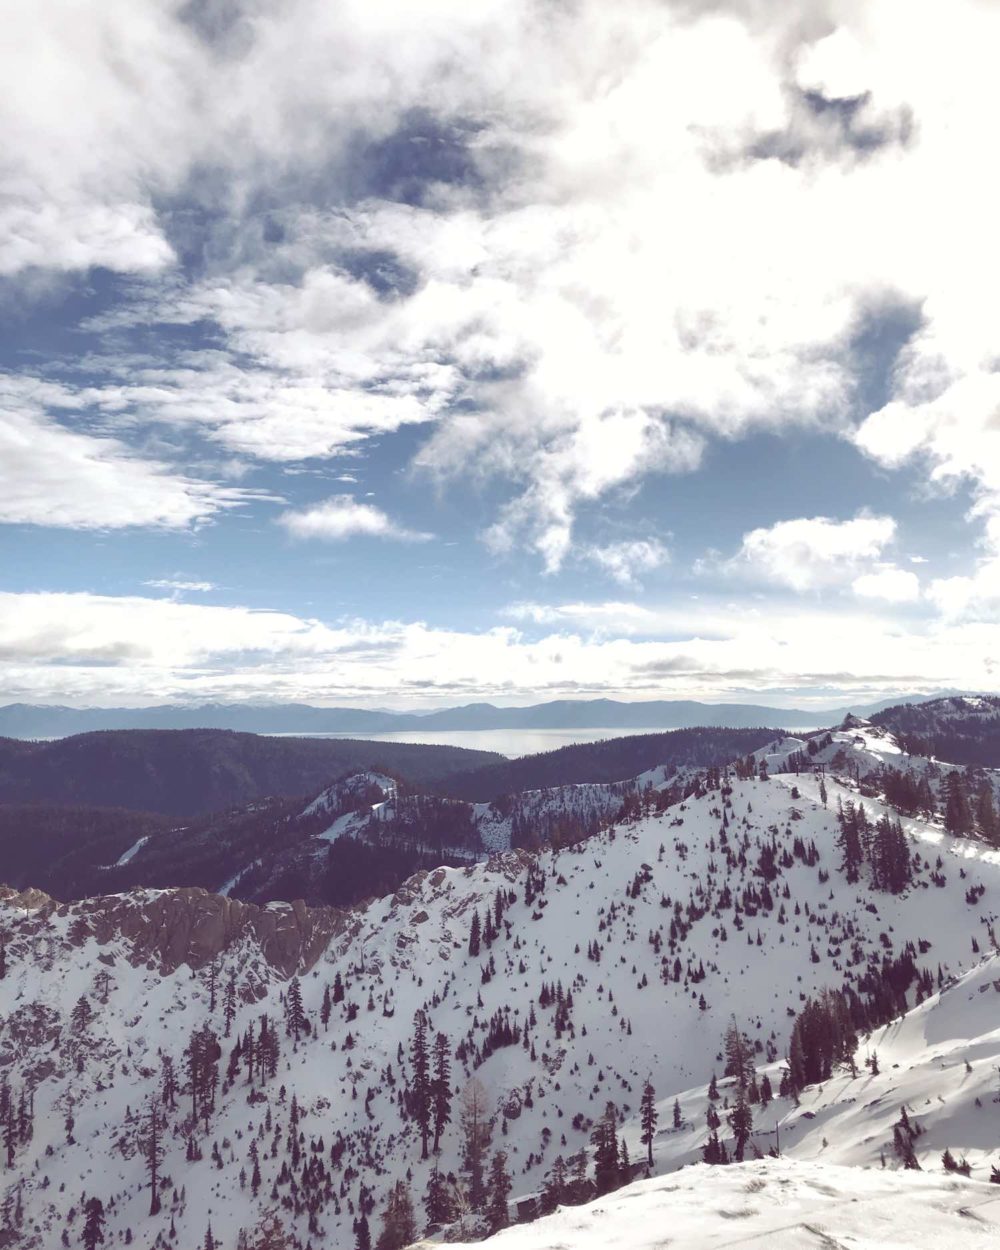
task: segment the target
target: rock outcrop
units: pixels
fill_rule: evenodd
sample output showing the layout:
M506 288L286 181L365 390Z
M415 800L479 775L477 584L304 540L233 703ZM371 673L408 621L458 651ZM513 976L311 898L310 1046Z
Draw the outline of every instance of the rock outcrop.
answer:
M308 908L301 900L262 907L211 893L199 887L133 891L128 894L101 896L70 905L60 904L36 890L16 891L0 886L0 902L13 909L24 908L25 922L44 923L49 916L71 917L70 937L76 944L92 936L102 945L122 936L130 944L130 957L136 964L155 959L164 973L186 964L195 969L205 966L234 943L248 938L254 940L268 964L284 977L306 973L316 964L331 940L348 929L351 913L330 907Z

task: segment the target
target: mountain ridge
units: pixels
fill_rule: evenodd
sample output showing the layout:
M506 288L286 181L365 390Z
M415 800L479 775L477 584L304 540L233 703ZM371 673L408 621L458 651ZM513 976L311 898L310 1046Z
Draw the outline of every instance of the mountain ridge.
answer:
M501 729L543 729L688 728L697 726L750 727L767 724L782 728L817 728L840 721L850 710L866 716L887 706L941 697L937 695L897 695L875 703L807 710L746 703L707 703L691 700L626 701L606 699L562 700L510 708L481 702L421 713L378 711L359 708L329 708L303 704L249 704L159 705L143 708L76 708L53 705L9 704L0 706L0 736L19 738L59 737L102 729L227 729L265 734L441 732Z

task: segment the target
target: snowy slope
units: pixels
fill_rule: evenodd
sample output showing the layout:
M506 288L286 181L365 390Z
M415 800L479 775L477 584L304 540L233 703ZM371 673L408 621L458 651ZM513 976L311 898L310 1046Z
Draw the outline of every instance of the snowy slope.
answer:
M715 1250L720 1247L770 1247L774 1250L961 1250L994 1245L1000 1237L1000 1190L995 1186L949 1176L902 1172L862 1171L835 1166L771 1160L720 1169L699 1165L676 1175L641 1181L582 1207L566 1207L534 1224L502 1231L485 1244L492 1250L662 1250L669 1245L691 1250Z
M820 803L818 774L736 780L562 850L508 852L478 864L421 874L390 897L344 916L323 951L300 962L304 1004L314 1031L295 1046L285 1033L275 1079L249 1086L244 1071L220 1089L208 1132L193 1130L205 1158L187 1160L186 1096L169 1115L163 1212L151 1217L133 1119L160 1088L161 1052L172 1056L180 1072L190 1031L208 1020L222 1034L221 998L209 1013L209 970L136 955L136 936L119 916L137 903L124 899L40 910L0 902L0 921L9 932L7 977L0 981L0 1066L14 1089L34 1086L35 1134L17 1150L16 1171L33 1228L23 1245L49 1247L86 1189L110 1203L109 1228L149 1247L174 1224L181 1244L199 1244L208 1216L229 1250L238 1228L252 1226L263 1206L279 1204L288 1225L312 1245L351 1246L353 1218L363 1209L379 1211L390 1183L409 1170L418 1200L429 1177L414 1127L399 1106L414 1012L421 1008L450 1042L455 1087L477 1076L495 1113L494 1144L507 1150L516 1196L537 1192L555 1156L580 1150L608 1099L618 1106L633 1159L639 1157L637 1110L642 1082L650 1076L662 1103L655 1167L669 1169L698 1157L704 1137L704 1096L732 1013L759 1046L761 1066L783 1055L793 1016L808 994L852 980L913 944L918 964L944 983L978 963L1000 906L1000 851L947 836L936 822L903 820L917 863L914 885L898 897L846 882L835 843L837 801L858 798L847 769L841 781L827 774L828 807ZM876 1164L903 1098L928 1129L916 1147L930 1160L946 1146L970 1159L980 1180L1000 1158L1000 1132L990 1137L973 1097L987 1098L997 1043L987 1027L993 991L978 993L982 969L872 1040L883 1075L836 1079L802 1095L802 1106L771 1104L783 1122L781 1143L799 1159ZM236 976L241 1003L222 1057L223 1075L234 1040L264 1013L281 1022L286 982L250 935L229 944L217 963L218 986ZM288 1177L288 1117L293 1094L302 1114L303 1156L321 1159L326 1176L304 1182L301 1161ZM500 890L503 913L498 940L472 957L468 948L472 913L494 907ZM68 1014L85 993L99 1018L83 1037L73 1035ZM325 990L340 977L347 990L325 1030L318 1019ZM442 1137L441 1170L459 1169L459 1133L454 1121ZM247 1185L250 1141L258 1141L262 1184L256 1199ZM573 995L568 1012L541 1003L543 983ZM492 1024L516 1039L481 1058ZM668 1129L673 1096L680 1090L686 1128ZM273 914L291 926L296 917L279 906ZM873 820L883 807L866 797ZM101 924L102 907L120 918Z

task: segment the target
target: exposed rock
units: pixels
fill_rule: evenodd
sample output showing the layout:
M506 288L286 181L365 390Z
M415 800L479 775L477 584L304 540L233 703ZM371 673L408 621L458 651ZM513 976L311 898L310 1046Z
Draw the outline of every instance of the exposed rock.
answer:
M349 913L330 907L309 908L300 900L287 904L262 907L211 893L197 886L158 891L135 891L130 894L103 896L70 905L59 905L38 890L15 891L0 886L0 902L34 911L71 917L70 939L78 945L92 935L101 945L121 936L131 945L130 961L137 966L154 959L162 971L171 972L184 963L195 969L205 966L237 940L249 937L255 940L268 964L285 977L307 972L316 964L332 938L342 933L348 925Z

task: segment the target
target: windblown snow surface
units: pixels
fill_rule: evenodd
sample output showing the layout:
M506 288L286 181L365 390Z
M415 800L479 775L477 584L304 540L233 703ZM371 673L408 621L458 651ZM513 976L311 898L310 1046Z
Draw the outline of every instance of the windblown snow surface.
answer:
M997 1186L938 1174L862 1170L829 1164L798 1163L782 1158L715 1169L702 1164L673 1175L642 1181L582 1207L567 1207L535 1223L503 1231L485 1243L496 1250L714 1250L732 1247L759 1247L768 1250L952 1250L995 1246L1000 1235L1000 1190Z

